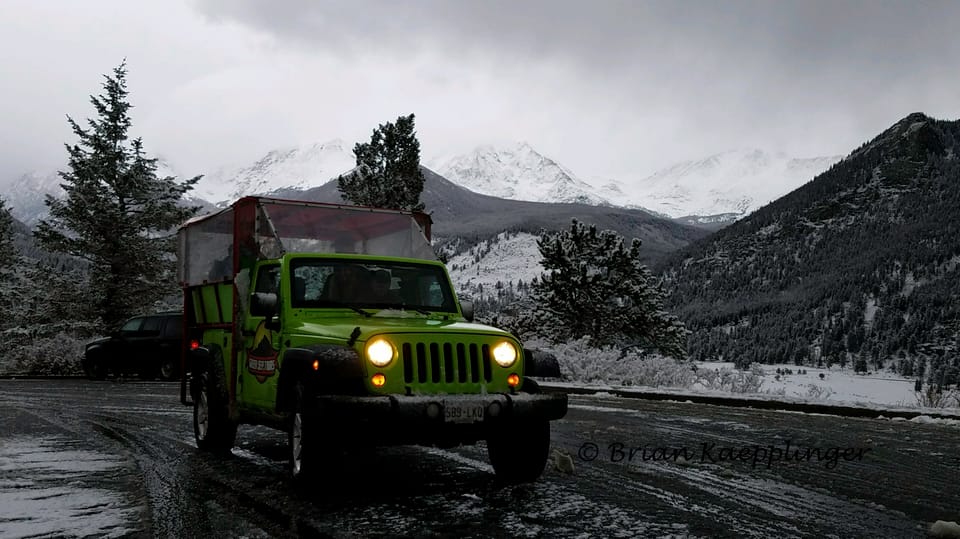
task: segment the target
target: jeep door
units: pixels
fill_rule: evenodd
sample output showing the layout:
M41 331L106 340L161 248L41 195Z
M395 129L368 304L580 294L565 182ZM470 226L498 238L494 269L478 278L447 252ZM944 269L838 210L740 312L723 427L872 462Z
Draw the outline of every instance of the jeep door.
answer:
M250 315L250 306L254 300L253 295L259 293L281 295L280 277L281 267L279 263L270 262L258 265L251 288L251 295L246 302L246 312L242 322L242 343L237 352L237 366L239 374L239 387L237 387L237 399L243 406L267 413L273 412L275 405L275 398L278 376L278 358L280 347L280 331L270 327L267 317ZM279 312L272 318L279 319Z

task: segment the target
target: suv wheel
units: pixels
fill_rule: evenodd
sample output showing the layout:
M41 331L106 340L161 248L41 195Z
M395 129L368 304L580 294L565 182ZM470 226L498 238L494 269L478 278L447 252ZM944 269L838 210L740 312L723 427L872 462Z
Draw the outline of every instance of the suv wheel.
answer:
M171 359L165 359L161 361L159 369L159 374L161 379L166 380L173 380L176 376L177 370L173 360Z
M487 439L488 454L495 473L498 479L510 484L533 482L542 474L548 458L550 439L550 429L548 420L516 421L509 420L493 428Z
M104 380L107 376L107 368L104 362L97 358L90 358L85 365L85 373L90 380Z
M198 448L215 453L228 453L235 443L237 427L229 418L227 398L221 377L216 376L208 369L204 369L200 374L199 387L194 399L193 417L194 421L194 432Z

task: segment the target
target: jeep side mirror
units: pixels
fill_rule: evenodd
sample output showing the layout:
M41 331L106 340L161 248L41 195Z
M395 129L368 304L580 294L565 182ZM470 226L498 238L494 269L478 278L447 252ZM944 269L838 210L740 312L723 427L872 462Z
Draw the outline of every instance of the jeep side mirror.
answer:
M278 309L278 299L276 293L257 292L252 295L250 310L251 316L260 316L269 318L275 315Z
M468 300L460 301L462 313L465 319L472 322L474 319L474 307L473 302Z

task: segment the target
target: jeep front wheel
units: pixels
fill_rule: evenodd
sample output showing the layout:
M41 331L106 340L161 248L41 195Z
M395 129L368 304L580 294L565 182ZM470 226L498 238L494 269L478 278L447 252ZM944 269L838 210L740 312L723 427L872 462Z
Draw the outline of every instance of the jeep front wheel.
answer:
M228 453L235 443L237 427L229 418L227 401L222 386L214 376L207 369L199 374L200 378L198 391L194 399L193 417L195 438L198 446L201 450L217 453Z
M550 429L548 420L533 420L531 421L509 421L493 428L487 439L488 454L498 480L513 484L532 482L539 478L545 467L548 457L550 441Z
M297 483L302 484L315 473L320 457L320 450L315 423L307 412L305 388L302 383L298 382L295 388L295 407L289 420L288 435L289 465L290 476Z

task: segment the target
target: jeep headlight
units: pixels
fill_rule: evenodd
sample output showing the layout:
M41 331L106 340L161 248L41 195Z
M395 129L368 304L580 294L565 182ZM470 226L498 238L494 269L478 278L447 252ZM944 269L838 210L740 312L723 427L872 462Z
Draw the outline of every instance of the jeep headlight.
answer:
M516 348L511 342L504 341L494 347L492 352L495 361L502 367L507 368L513 365L516 361L518 353Z
M382 368L389 364L394 359L395 353L395 349L388 341L382 338L378 338L370 342L366 348L366 355L370 362L377 367Z

